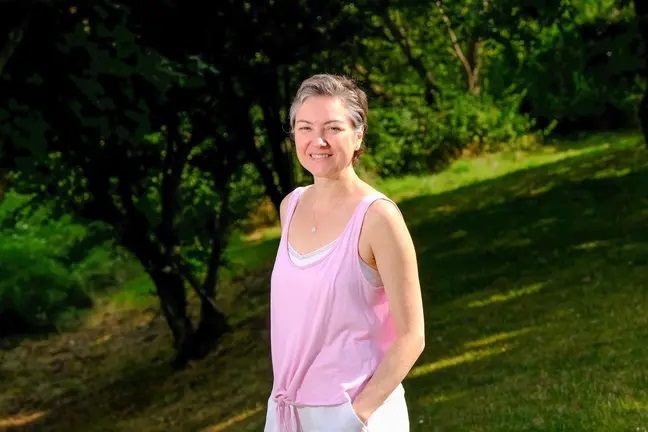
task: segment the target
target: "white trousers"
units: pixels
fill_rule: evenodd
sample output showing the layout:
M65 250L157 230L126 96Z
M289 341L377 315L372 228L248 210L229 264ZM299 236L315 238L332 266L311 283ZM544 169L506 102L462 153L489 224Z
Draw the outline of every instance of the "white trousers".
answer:
M297 408L297 413L304 432L409 432L409 416L403 388L400 384L385 401L369 418L366 425L362 423L354 411L350 402L333 406L309 406ZM269 399L264 432L282 432L276 419L276 402L271 398Z

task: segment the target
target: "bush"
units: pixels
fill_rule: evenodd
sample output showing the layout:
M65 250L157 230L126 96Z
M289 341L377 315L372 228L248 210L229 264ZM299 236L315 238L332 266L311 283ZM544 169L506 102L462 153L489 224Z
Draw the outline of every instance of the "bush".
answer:
M583 8L574 19L538 30L532 49L518 51L514 63L505 55L491 56L485 75L489 94L501 94L514 83L526 90L524 109L542 128L554 123L555 132L568 133L582 131L623 129L637 127L636 107L641 96L641 73L643 66L640 55L635 16L630 7L622 8L612 2L592 2L591 6ZM588 15L587 8L598 11Z
M4 275L0 281L0 316L14 316L14 322L8 327L0 328L0 335L51 327L62 314L70 308L83 308L91 305L90 297L82 288L78 281L58 258L54 249L45 240L35 241L20 235L5 235L0 245L0 274Z
M78 310L92 306L92 293L124 283L137 269L125 264L125 260L105 237L101 227L92 227L77 223L69 216L55 218L46 204L29 213L22 214L15 223L9 222L10 206L17 207L25 200L10 195L0 208L0 217L3 227L0 234L0 335L51 328L58 325L61 317L73 315Z
M435 111L429 107L412 104L395 109L394 107L379 107L370 112L369 128L367 137L368 151L362 163L366 169L382 177L424 173L440 169L467 146L477 146L483 150L489 150L501 143L508 143L529 132L533 124L526 115L520 114L519 107L524 94L513 94L499 100L486 96L474 96L466 94L453 94L441 104L441 109Z

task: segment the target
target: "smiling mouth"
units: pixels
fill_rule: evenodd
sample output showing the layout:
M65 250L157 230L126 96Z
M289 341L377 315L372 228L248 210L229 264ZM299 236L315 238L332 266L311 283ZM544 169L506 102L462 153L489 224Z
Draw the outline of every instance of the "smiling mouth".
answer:
M332 156L331 154L310 154L310 157L314 159L324 159L328 158Z

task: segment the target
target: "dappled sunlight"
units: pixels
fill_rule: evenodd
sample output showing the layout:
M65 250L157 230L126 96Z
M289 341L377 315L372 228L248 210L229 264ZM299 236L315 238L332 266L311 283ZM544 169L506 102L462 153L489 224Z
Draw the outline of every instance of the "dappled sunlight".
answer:
M456 206L452 205L442 205L436 207L429 212L432 214L438 214L445 215L456 212L458 210Z
M570 159L604 152L611 146L607 143L581 146L567 145L563 144L558 147L546 147L525 154L524 163L520 163L516 158L509 160L500 160L488 155L455 161L447 170L427 176L415 177L411 176L404 179L384 179L375 182L375 186L395 200L399 201L424 195L438 195L445 193L452 192L464 187L473 186L516 173L521 173L527 170L544 166L550 166ZM568 174L573 168L568 165L560 165L555 168L557 174ZM524 189L524 196L528 193L527 185L521 185L520 194ZM443 210L455 210L454 206L444 205ZM484 204L494 204L490 199L485 199ZM479 195L488 194L487 190ZM486 198L497 198L493 195ZM538 188L535 193L541 193Z
M595 179L602 179L614 177L622 177L631 173L633 169L626 167L622 168L611 166L613 167L607 167L598 171L594 175L590 176Z
M477 350L471 350L457 356L444 358L437 361L419 366L412 369L407 378L413 378L432 373L439 370L455 366L462 364L475 362L507 351L509 347L505 346L501 346L497 347L493 347Z
M618 409L625 412L638 412L636 411L644 412L648 412L648 400L637 400L625 398L618 401Z
M202 429L202 432L219 432L223 431L237 423L239 423L262 411L265 407L259 403L257 406L251 409L246 410L241 413L234 416L218 424L210 426L206 428Z
M562 165L555 168L551 169L551 174L559 176L563 176L568 174L571 171L571 167L567 165Z
M478 348L493 344L493 343L500 342L514 338L528 333L535 329L531 327L509 332L503 332L499 333L489 336L465 343L463 347L470 348Z
M554 187L554 184L549 183L540 187L534 188L529 191L529 195L533 196L540 195L549 191Z
M281 234L281 229L277 222L277 225L269 227L258 228L250 233L241 236L241 240L245 246L250 246L258 244L266 240L271 240L279 238Z
M428 395L418 400L418 403L427 406L453 401L459 399L468 395L468 392L463 391L461 392L457 392L444 394Z
M510 290L503 294L499 293L482 300L473 301L468 304L468 308L475 308L484 307L496 303L500 303L512 300L523 296L532 294L537 292L541 290L544 284L545 283L536 283L525 287L517 289Z
M573 247L573 249L578 250L587 250L596 249L609 244L609 242L605 241L591 241L589 242L585 242L577 245Z
M469 233L465 230L462 229L458 230L449 235L448 237L452 239L459 239L467 236L468 234Z
M555 217L545 217L540 219L535 223L533 225L534 228L540 228L547 227L556 223L559 220Z
M40 419L48 413L45 411L40 411L29 414L21 414L6 418L0 419L0 428L3 429L16 428L26 426Z

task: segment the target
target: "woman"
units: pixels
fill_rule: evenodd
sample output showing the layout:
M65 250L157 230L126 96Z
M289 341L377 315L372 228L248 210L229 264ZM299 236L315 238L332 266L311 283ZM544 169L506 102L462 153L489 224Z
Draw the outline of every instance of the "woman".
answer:
M363 149L362 144L367 125L367 96L350 79L332 75L314 75L301 84L290 111L290 119L298 160L314 177L313 185L293 190L281 203L282 234L271 281L271 336L274 383L268 406L265 432L329 431L334 432L402 432L410 429L402 381L422 352L424 345L423 311L414 246L402 216L395 203L357 177L354 167Z

